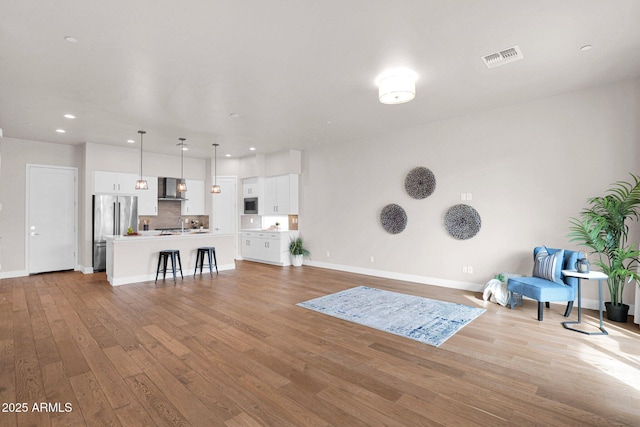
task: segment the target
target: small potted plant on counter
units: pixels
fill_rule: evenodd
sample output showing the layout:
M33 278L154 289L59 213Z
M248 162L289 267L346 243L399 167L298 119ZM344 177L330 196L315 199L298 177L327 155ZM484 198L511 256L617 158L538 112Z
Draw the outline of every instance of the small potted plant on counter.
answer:
M298 236L290 240L289 250L292 258L292 266L301 266L303 262L303 257L310 257L310 251L306 248L302 237Z

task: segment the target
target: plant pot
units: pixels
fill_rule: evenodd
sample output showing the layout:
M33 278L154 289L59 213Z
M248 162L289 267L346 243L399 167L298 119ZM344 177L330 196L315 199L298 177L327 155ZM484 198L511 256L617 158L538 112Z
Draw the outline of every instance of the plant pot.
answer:
M629 309L629 305L625 304L619 305L614 305L609 302L605 302L605 307L607 315L607 319L612 321L626 323Z
M302 266L303 262L303 255L291 255L292 263L292 265L297 267Z

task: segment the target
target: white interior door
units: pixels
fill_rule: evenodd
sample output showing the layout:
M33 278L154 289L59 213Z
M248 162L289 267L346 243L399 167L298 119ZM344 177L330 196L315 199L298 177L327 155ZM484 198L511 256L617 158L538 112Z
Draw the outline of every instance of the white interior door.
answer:
M76 183L77 169L34 165L28 165L27 212L27 243L28 273L32 274L44 272L74 269L76 263L77 221L77 188Z

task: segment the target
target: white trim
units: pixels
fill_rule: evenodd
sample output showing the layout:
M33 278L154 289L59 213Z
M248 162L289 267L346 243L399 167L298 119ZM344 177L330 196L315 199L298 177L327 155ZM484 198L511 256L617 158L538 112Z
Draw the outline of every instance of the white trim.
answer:
M431 285L457 289L476 292L481 292L485 284L457 281L446 279L437 278L379 270L328 263L311 261L305 261L303 265L308 265L316 267L342 271L390 279L411 282L421 284Z
M24 277L28 276L28 274L26 270L19 270L15 271L11 271L0 273L0 279L6 279L11 278Z
M78 271L83 273L84 274L94 274L93 267L86 267L82 265L76 265L74 271Z

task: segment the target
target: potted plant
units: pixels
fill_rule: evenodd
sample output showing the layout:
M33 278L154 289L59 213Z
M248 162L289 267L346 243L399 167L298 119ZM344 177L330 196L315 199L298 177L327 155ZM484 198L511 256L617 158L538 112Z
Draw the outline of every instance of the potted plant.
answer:
M599 267L608 277L607 282L611 297L611 301L605 304L608 320L626 322L629 308L628 304L623 304L623 293L625 285L635 280L640 280L640 274L636 271L640 260L640 252L634 243L628 243L629 219L636 220L640 219L640 177L632 174L633 182L618 181L607 191L605 196L592 197L588 199L589 207L581 212L580 218L570 218L571 223L569 236L572 242L577 242L581 245L590 248L598 258L593 263Z
M302 237L298 236L299 237L291 238L289 246L289 251L291 255L292 259L292 265L297 266L301 266L303 262L303 257L310 257L310 251L306 248Z

